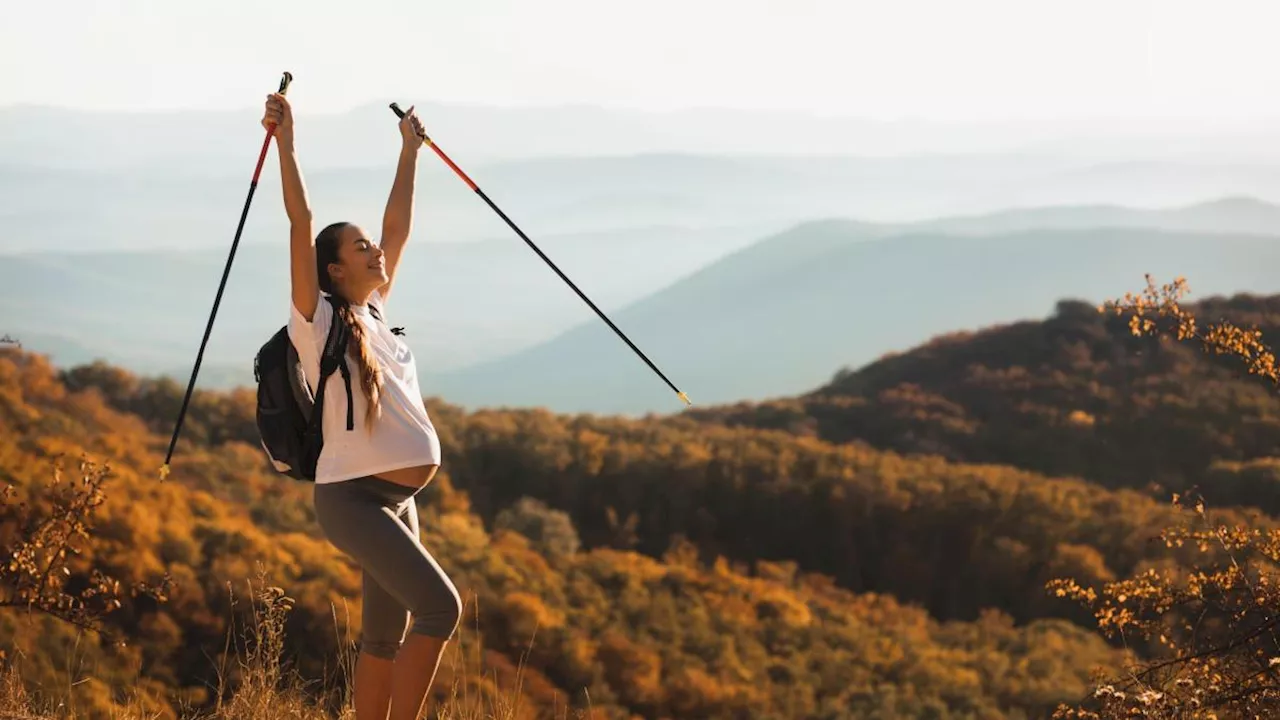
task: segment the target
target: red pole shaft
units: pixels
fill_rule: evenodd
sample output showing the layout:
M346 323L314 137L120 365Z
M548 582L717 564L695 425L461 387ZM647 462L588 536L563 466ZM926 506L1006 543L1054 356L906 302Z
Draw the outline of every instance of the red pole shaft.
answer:
M424 134L422 138L455 173L500 216L553 271L648 365L648 367L668 385L686 405L691 405L687 395L676 387L666 376L606 315L555 264L447 155L428 137ZM390 108L398 117L403 118L405 114L396 103L391 103Z

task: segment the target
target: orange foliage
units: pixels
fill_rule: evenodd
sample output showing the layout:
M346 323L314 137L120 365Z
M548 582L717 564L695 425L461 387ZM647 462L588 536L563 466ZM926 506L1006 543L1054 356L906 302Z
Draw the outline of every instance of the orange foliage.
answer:
M1116 664L1122 655L1076 625L1046 617L1063 613L1026 569L1053 560L1107 574L1135 568L1147 558L1132 542L1169 515L1139 496L1002 468L950 464L936 458L911 458L777 432L708 426L686 418L646 419L563 417L540 411L463 411L432 402L444 443L452 448L446 473L421 496L423 540L450 573L466 600L468 629L480 632L482 667L447 669L442 686L519 699L531 718L553 707L593 708L600 716L807 717L920 716L950 708L975 717L1040 716L1086 688L1091 667ZM179 584L169 601L115 616L111 621L138 644L135 656L108 655L97 678L104 688L142 688L154 698L217 696L215 674L229 633L247 618L227 597L262 566L292 600L283 648L299 675L311 682L334 675L338 655L359 629L359 574L319 533L310 512L308 486L273 475L243 431L252 425L252 405L244 394L200 394L167 481L154 477L182 389L98 367L61 377L38 358L0 356L0 426L0 470L21 490L34 488L56 449L96 454L119 468L90 559L134 582L143 571L167 569ZM524 496L568 513L583 548L554 558L511 531L490 532L485 525ZM45 678L68 657L61 650L28 656L27 676ZM1012 606L1008 625L992 623L981 609L996 603ZM945 620L968 615L969 622L939 621L912 600L928 600ZM81 683L81 702L105 703L89 683ZM54 646L72 647L69 636L53 630ZM1015 563L999 551L1019 547Z

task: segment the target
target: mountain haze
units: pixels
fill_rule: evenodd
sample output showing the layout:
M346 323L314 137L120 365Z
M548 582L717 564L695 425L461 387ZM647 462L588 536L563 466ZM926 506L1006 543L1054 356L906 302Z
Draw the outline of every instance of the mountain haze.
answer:
M1058 155L1066 138L1091 147L1101 146L1114 129L1084 139L1068 124L1037 122L945 123L910 119L884 120L794 112L705 108L670 111L648 111L577 104L512 107L439 102L391 96L385 102L364 104L339 112L314 112L304 103L293 107L302 143L314 168L364 165L370 157L394 151L399 140L389 102L415 106L430 135L455 159L482 162L521 158L671 153L756 154L762 150L779 155L892 155L1006 152L1039 145ZM169 168L181 164L197 164L221 173L249 168L263 137L261 101L275 84L265 82L262 95L237 109L157 112L89 111L63 107L20 105L0 106L0 158L17 165L78 169ZM1129 152L1167 154L1167 149L1143 137L1124 143ZM1199 135L1199 147L1228 144L1235 134ZM93 153L65 138L94 136Z
M891 229L837 221L804 225L741 251L613 315L614 322L696 403L713 404L793 394L824 384L833 367L864 364L886 353L905 350L939 333L1041 316L1063 297L1099 302L1148 272L1160 277L1194 275L1196 293L1274 292L1280 285L1270 269L1280 258L1280 237L1255 233L1275 211L1250 202L1230 201L1165 214L1105 212L1095 219L1088 210L1048 212L1050 229L1039 229L1039 216L1029 213ZM678 401L602 322L586 322L556 338L505 358L439 375L431 383L443 397L467 405L544 405L563 412L637 413L678 409ZM1250 231L1203 231L1211 222L1222 222L1232 208L1245 210L1232 224ZM988 223L1000 231L982 234ZM1143 219L1157 227L1139 227Z
M966 195L1077 167L1064 159L989 155L912 158L732 156L670 153L580 157L548 157L473 163L465 146L450 154L497 205L533 239L564 233L601 232L665 225L686 227L755 226L772 233L815 218L850 217L899 220L994 209L967 203ZM0 240L0 254L46 250L187 249L229 246L248 188L255 152L248 152L241 168L225 169L175 161L169 166L75 169L23 165L0 155L0 217L9 229ZM377 230L394 175L396 147L383 148L351 165L329 167L313 161L313 151L299 139L300 160L317 223L351 219ZM452 242L515 236L508 226L429 150L419 158L415 224L421 236ZM279 182L278 160L273 148L268 155L243 232L242 243L277 242L288 235Z
M185 379L189 375L227 259L225 250L204 249L199 251L147 250L89 253L40 252L9 256L0 266L0 308L4 332L20 337L32 351L48 352L59 365L103 358L141 372L166 372ZM434 243L425 231L405 252L401 278L388 310L427 369L454 367L536 343L579 322L588 309L518 237L467 243ZM648 227L624 231L539 238L539 247L601 307L612 309L640 298L755 238L752 228L710 228ZM246 244L238 248L201 369L202 388L252 383L252 356L289 315L287 233L281 242Z
M1248 197L1155 211L1111 206L1034 208L899 224L835 220L807 223L757 242L762 226L656 227L538 237L534 241L697 403L732 401L803 391L824 381L833 367L909 346L928 333L1037 315L1050 306L1053 294L1087 296L1112 278L1121 285L1153 267L1144 258L1161 256L1154 249L1136 250L1127 265L1104 264L1115 275L1086 286L1074 281L1099 262L1113 228L1198 232L1203 243L1220 230L1269 253L1270 242L1254 236L1280 224L1280 208ZM531 250L513 236L468 243L439 242L423 222L405 258L404 275L390 310L423 363L429 391L462 403L549 404L553 407L633 412L670 409L661 385L653 387L648 371ZM34 252L11 255L0 266L0 306L4 311L4 331L63 366L103 358L140 372L160 372L187 379L226 259L225 248L188 251ZM286 320L288 258L283 243L254 242L240 245L200 372L202 388L251 383L251 358L265 338ZM953 240L977 239L974 252L955 261L973 264L988 288L1000 288L1007 277L1048 278L1028 296L1006 291L964 294L954 304L975 306L967 313L923 309L924 293L899 306L883 306L873 287L945 268L954 254ZM794 356L768 343L795 333L821 335L825 316L844 303L872 303L883 327L858 330ZM988 244L995 235L1021 232L1030 245L1016 254ZM569 368L585 399L560 392L562 378L539 364ZM708 365L700 369L681 348L708 348ZM861 281L850 285L832 271L842 263ZM758 364L774 356L788 368L775 370ZM912 316L925 323L918 332L901 323ZM1205 265L1235 262L1229 252ZM901 241L910 258L891 248ZM709 370L727 362L738 369ZM1076 259L1055 269L1061 256Z

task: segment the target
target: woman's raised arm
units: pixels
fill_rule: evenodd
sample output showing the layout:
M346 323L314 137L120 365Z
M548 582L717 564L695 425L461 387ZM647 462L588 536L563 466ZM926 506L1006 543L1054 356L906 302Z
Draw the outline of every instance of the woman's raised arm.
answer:
M311 211L294 144L294 126L291 107L284 95L275 92L267 98L263 124L266 128L275 125L274 133L280 165L283 198L290 225L291 290L293 304L309 323L313 318L319 295Z

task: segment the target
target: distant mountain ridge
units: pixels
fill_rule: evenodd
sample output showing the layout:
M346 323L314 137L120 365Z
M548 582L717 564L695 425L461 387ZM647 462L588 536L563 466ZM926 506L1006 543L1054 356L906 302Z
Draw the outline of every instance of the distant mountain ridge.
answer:
M451 155L503 210L534 238L555 234L610 231L661 224L701 228L729 225L766 225L775 232L812 218L866 216L878 218L937 216L965 203L956 194L956 176L963 176L971 188L1000 187L1026 176L1071 169L1073 163L1051 158L989 156L884 159L845 157L726 156L710 154L634 154L581 157L552 156L496 162L476 162L465 146ZM176 159L167 165L104 169L63 169L25 166L0 153L0 217L10 229L0 240L0 253L33 251L53 247L79 250L227 247L244 200L255 151L229 169ZM342 218L373 225L379 222L393 178L397 148L384 147L349 165L327 167L299 140L300 154L312 206L319 223ZM416 223L421 232L450 241L514 236L504 222L441 162L430 154L419 159ZM261 176L242 239L247 244L287 235L287 222L280 199L278 162L272 150ZM77 212L64 211L73 197Z
M1145 261L1163 241L1190 251L1184 235L1122 234L1144 246L1121 265L1106 260L1111 229L1149 228L1201 233L1192 245L1208 249L1217 230L1264 264L1272 243L1263 231L1280 226L1280 207L1250 198L1227 198L1186 207L1146 210L1109 206L1022 209L899 225L840 220L811 221L756 242L763 232L751 226L700 229L660 227L535 238L539 244L697 404L708 404L802 392L826 380L833 368L908 346L930 333L1038 315L1061 296L1110 293L1155 267ZM424 391L464 404L545 404L557 409L635 412L674 410L664 387L655 387L647 369L517 237L463 244L434 242L428 230L406 256L405 277L392 310L423 364ZM0 331L28 337L27 346L51 354L60 366L100 357L138 372L169 374L186 382L225 260L225 249L150 251L83 253L46 252L11 255L0 267ZM241 245L201 368L200 387L228 387L252 382L250 359L264 338L284 321L288 301L285 247L279 242ZM900 288L923 270L936 274L940 263L985 278L984 287L950 308L924 306L933 289L922 287L900 307L885 306L873 288ZM840 339L820 340L816 318L838 319L846 308L877 308L874 323L861 319ZM1048 269L1056 279L1022 293L998 288L1012 278L1041 275ZM788 349L771 345L804 336L816 344ZM1232 265L1231 257L1206 251L1204 262ZM1021 232L1019 254L1005 249L1009 233ZM1185 257L1159 266L1189 274ZM866 292L850 295L843 287L856 280ZM1022 264L997 273L1000 258ZM1262 272L1258 264L1232 279ZM938 288L956 282L938 278ZM1255 286L1271 287L1265 276Z
M102 358L143 373L170 373L185 380L189 376L227 258L226 249L63 252L53 249L7 256L0 264L0 330L25 337L29 348L50 355L59 366ZM435 243L428 232L420 232L405 252L400 281L388 309L426 368L448 368L538 342L577 322L584 305L518 238L466 243ZM612 232L538 237L539 246L602 307L613 310L753 240L758 234L751 226L698 229L659 226ZM252 382L252 359L258 348L288 317L288 254L286 234L272 243L243 244L237 251L201 368L200 387L221 387Z
M1148 213L1223 197L1248 197L1280 203L1280 164L1251 166L1158 162L1094 164L1067 156L998 154L881 157L851 156L720 155L706 152L533 157L488 161L472 157L481 145L461 146L452 155L500 208L533 238L576 233L608 233L652 226L691 228L753 227L762 235L780 232L800 223L833 218L902 226L1005 212L1031 212L1047 219L1046 208L1149 208ZM0 221L7 227L0 239L0 255L50 250L81 251L228 247L243 203L259 139L246 151L225 150L219 157L227 166L171 156L168 164L67 169L24 165L19 158L0 152ZM317 222L350 220L377 227L392 181L397 150L393 143L336 166L316 161L326 143L300 141L303 167ZM518 242L508 226L430 152L419 160L416 225L421 236L448 242L506 238ZM278 242L288 231L280 196L278 163L272 151L261 177L242 237L243 244Z
M613 319L695 403L714 404L795 394L826 382L832 367L862 363L949 331L1040 316L1063 297L1101 301L1150 272L1158 276L1195 275L1198 293L1280 290L1280 281L1270 269L1280 258L1280 236L1262 232L1280 223L1277 207L1245 199L1233 198L1165 212L1081 208L1007 212L984 217L955 218L898 227L837 221L808 223L746 248L612 315ZM544 405L561 412L641 413L678 410L673 397L602 323L588 321L545 343L507 357L435 376L431 384L443 396L463 405Z
M367 103L339 112L314 112L304 104L295 108L301 143L314 167L341 167L365 164L368 158L394 149L399 140L388 102L414 103L432 136L449 152L465 150L462 156L477 162L562 155L575 156L668 153L755 154L761 149L761 138L768 138L768 152L781 155L889 155L1020 151L1037 145L1051 146L1064 136L1064 128L1040 122L946 124L917 120L886 120L772 111L701 108L662 112L583 105L527 106L513 107L389 98L385 102ZM231 170L239 168L238 157L251 159L262 139L261 110L254 97L241 108L209 111L105 112L32 105L0 106L0 163L59 168L120 168L169 167L176 163L200 163ZM87 153L64 138L94 136L95 152Z

